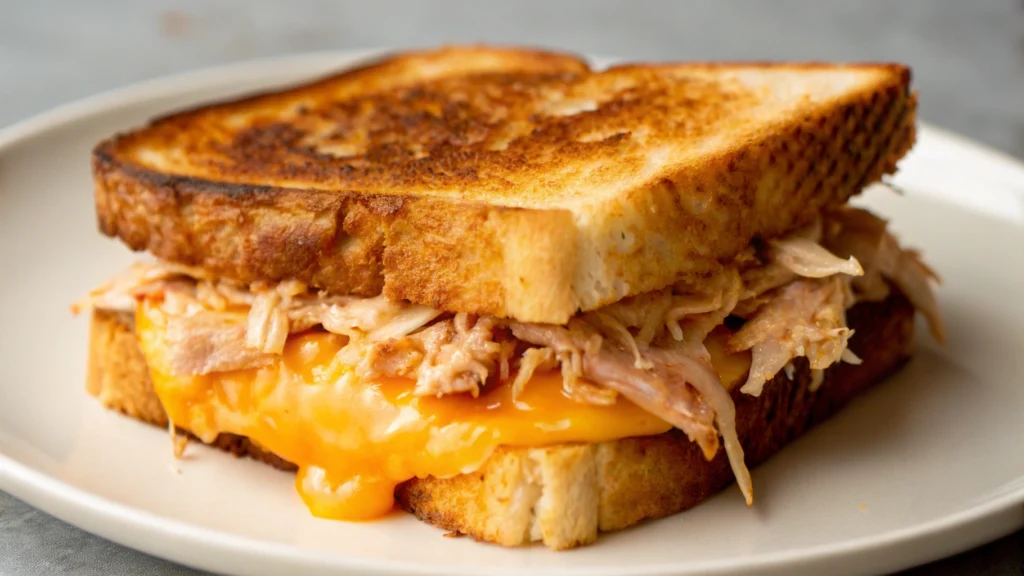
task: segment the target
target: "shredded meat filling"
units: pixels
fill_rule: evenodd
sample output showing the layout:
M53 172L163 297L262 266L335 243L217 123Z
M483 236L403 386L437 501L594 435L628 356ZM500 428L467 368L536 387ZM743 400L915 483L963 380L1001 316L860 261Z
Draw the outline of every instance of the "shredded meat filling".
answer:
M845 311L850 300L847 280L840 276L833 276L826 279L801 279L786 285L751 317L728 341L728 348L734 352L752 350L752 362L747 381L740 389L745 393L759 397L765 384L796 357L807 356L812 370L823 370L848 354L846 345L851 332L846 326Z
M825 369L838 361L860 362L846 346L852 333L846 324L846 311L856 300L884 299L893 284L924 314L937 340L945 334L930 284L937 279L914 251L902 250L882 219L860 209L843 208L788 236L757 243L708 278L638 295L575 317L565 326L523 323L494 317L446 313L427 307L375 298L326 295L294 281L244 287L207 276L202 270L160 262L136 265L71 306L74 312L90 307L133 310L139 298L158 299L167 315L172 371L181 374L199 374L265 366L282 352L290 334L322 328L347 340L337 356L363 378L402 377L414 379L416 395L480 394L491 382L510 382L517 401L536 371L560 369L566 395L580 402L609 405L620 395L684 431L711 458L717 453L720 437L747 502L752 501L752 487L736 432L734 403L716 374L704 342L709 333L733 315L746 321L727 341L729 351L751 350L752 365L741 391L756 396L780 370L791 376L794 358L807 356L812 370L812 388L822 384Z
M616 391L644 409L683 430L691 440L697 443L709 460L717 453L719 433L723 438L727 453L747 502L752 503L752 486L735 428L735 407L710 363L703 355L693 353L693 348L682 346L663 348L642 347L642 354L650 364L649 370L636 367L632 353L615 346L604 346L596 328L583 321L573 321L568 328L554 325L512 323L512 332L518 338L549 349L562 350L573 357L580 357L582 377Z
M438 396L467 392L475 397L497 367L503 346L495 340L498 320L493 317L472 318L469 314L460 313L453 318L447 319L433 325L419 333L405 338L419 342L423 350L423 358L416 372L415 394L422 396Z
M551 370L557 366L553 349L549 347L542 347L540 348L529 348L524 352L519 364L519 370L512 384L512 395L513 401L517 401L522 394L526 384L530 381L536 371Z
M940 342L945 341L945 328L931 284L938 281L937 275L923 263L918 252L901 248L896 238L887 229L886 221L866 210L850 207L844 207L829 215L830 227L823 241L829 248L840 254L848 254L861 262L865 269L865 274L852 285L859 299L871 301L882 300L888 296L889 288L883 278L897 286L926 319L933 337Z
M172 371L181 374L200 375L269 365L273 361L274 355L246 346L244 317L236 314L212 312L188 316L173 316L168 319L167 330L167 340L169 344L169 358Z

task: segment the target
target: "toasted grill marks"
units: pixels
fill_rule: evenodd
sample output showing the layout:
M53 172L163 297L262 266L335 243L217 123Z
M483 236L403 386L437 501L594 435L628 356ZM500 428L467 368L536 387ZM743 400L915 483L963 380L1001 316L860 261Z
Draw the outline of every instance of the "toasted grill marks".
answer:
M166 121L149 127L159 144L177 146L185 153L180 159L170 159L170 169L208 167L222 179L254 183L300 180L316 188L368 190L377 187L392 187L397 195L419 190L457 190L483 180L497 185L486 190L516 204L530 204L530 193L520 188L531 175L555 179L553 183L533 182L553 195L566 178L554 176L559 169L582 175L580 159L611 161L622 156L624 146L638 160L637 149L647 145L649 133L695 139L724 128L730 109L754 98L754 94L741 86L694 77L674 77L639 69L612 71L602 75L571 73L489 73L421 81L386 92L366 92L345 100L325 99L295 108L273 120L255 115L246 119L226 114L223 119L188 122ZM183 133L200 126L209 132L193 140L177 141L167 133ZM146 144L125 151L129 160L143 163Z
M238 281L297 279L332 292L399 297L445 309L560 323L580 308L588 309L715 269L758 237L772 237L811 220L824 206L838 204L890 171L913 142L915 98L909 93L909 72L900 66L833 67L810 65L636 65L595 73L575 56L476 47L401 55L304 86L176 114L100 144L93 155L100 230L163 259L197 265Z

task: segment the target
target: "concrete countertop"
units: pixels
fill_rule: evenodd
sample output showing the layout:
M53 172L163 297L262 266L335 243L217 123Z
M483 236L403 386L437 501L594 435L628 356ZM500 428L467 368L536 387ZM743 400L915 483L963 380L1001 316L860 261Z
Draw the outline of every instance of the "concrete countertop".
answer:
M1024 3L1020 0L864 0L683 2L653 1L398 2L394 1L350 2L245 0L121 0L93 1L57 0L33 2L3 2L0 20L0 128L68 101L142 80L212 65L281 54L377 46L404 46L473 41L544 45L586 53L618 55L635 59L757 59L894 60L911 64L921 99L921 118L1024 159ZM0 574L185 575L195 572L119 546L79 530L0 492ZM914 574L979 574L1007 576L1024 574L1024 535L1022 531L989 545L910 572Z

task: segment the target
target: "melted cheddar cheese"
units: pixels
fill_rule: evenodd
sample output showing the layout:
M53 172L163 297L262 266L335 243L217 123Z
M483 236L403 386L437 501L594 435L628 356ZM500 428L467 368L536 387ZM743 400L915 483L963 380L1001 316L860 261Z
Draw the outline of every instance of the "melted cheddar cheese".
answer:
M476 470L498 446L530 447L569 442L597 442L664 433L672 426L621 397L613 405L601 406L579 403L565 397L558 372L535 374L516 403L512 401L510 384L495 385L476 398L461 394L441 398L413 396L414 381L396 378L378 381L362 381L336 358L345 338L325 332L312 332L289 337L283 354L271 365L262 368L184 377L171 374L166 332L167 318L157 305L143 301L136 315L136 336L150 369L153 385L171 421L209 443L221 433L239 434L299 467L295 485L311 512L318 517L353 520L376 518L393 508L393 491L398 484L416 477L448 477ZM727 361L722 347L708 345L724 381L733 384L741 379L749 365L749 356Z

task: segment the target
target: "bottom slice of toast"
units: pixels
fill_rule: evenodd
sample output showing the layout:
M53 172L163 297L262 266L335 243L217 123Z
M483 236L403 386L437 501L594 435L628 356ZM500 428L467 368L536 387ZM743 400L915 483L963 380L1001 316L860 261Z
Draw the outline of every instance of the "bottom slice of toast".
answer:
M554 549L565 549L593 542L600 532L622 529L647 519L671 515L693 507L733 482L733 475L723 449L709 462L698 447L677 429L660 435L592 444L564 444L533 448L501 448L476 472L443 479L431 477L407 481L396 488L395 497L400 506L428 523L481 540L511 546L540 541ZM914 310L904 296L894 295L884 302L859 304L848 311L848 325L856 331L848 345L864 361L859 365L840 363L829 368L818 391L809 391L811 377L805 358L798 359L793 380L780 373L757 399L734 390L738 433L750 468L762 462L816 424L835 413L856 395L896 370L909 358L913 338ZM131 314L95 311L92 318L87 390L106 406L148 423L167 427L167 417L150 381L147 365L136 341ZM251 457L287 471L296 467L239 436L222 433L213 444L236 455Z

